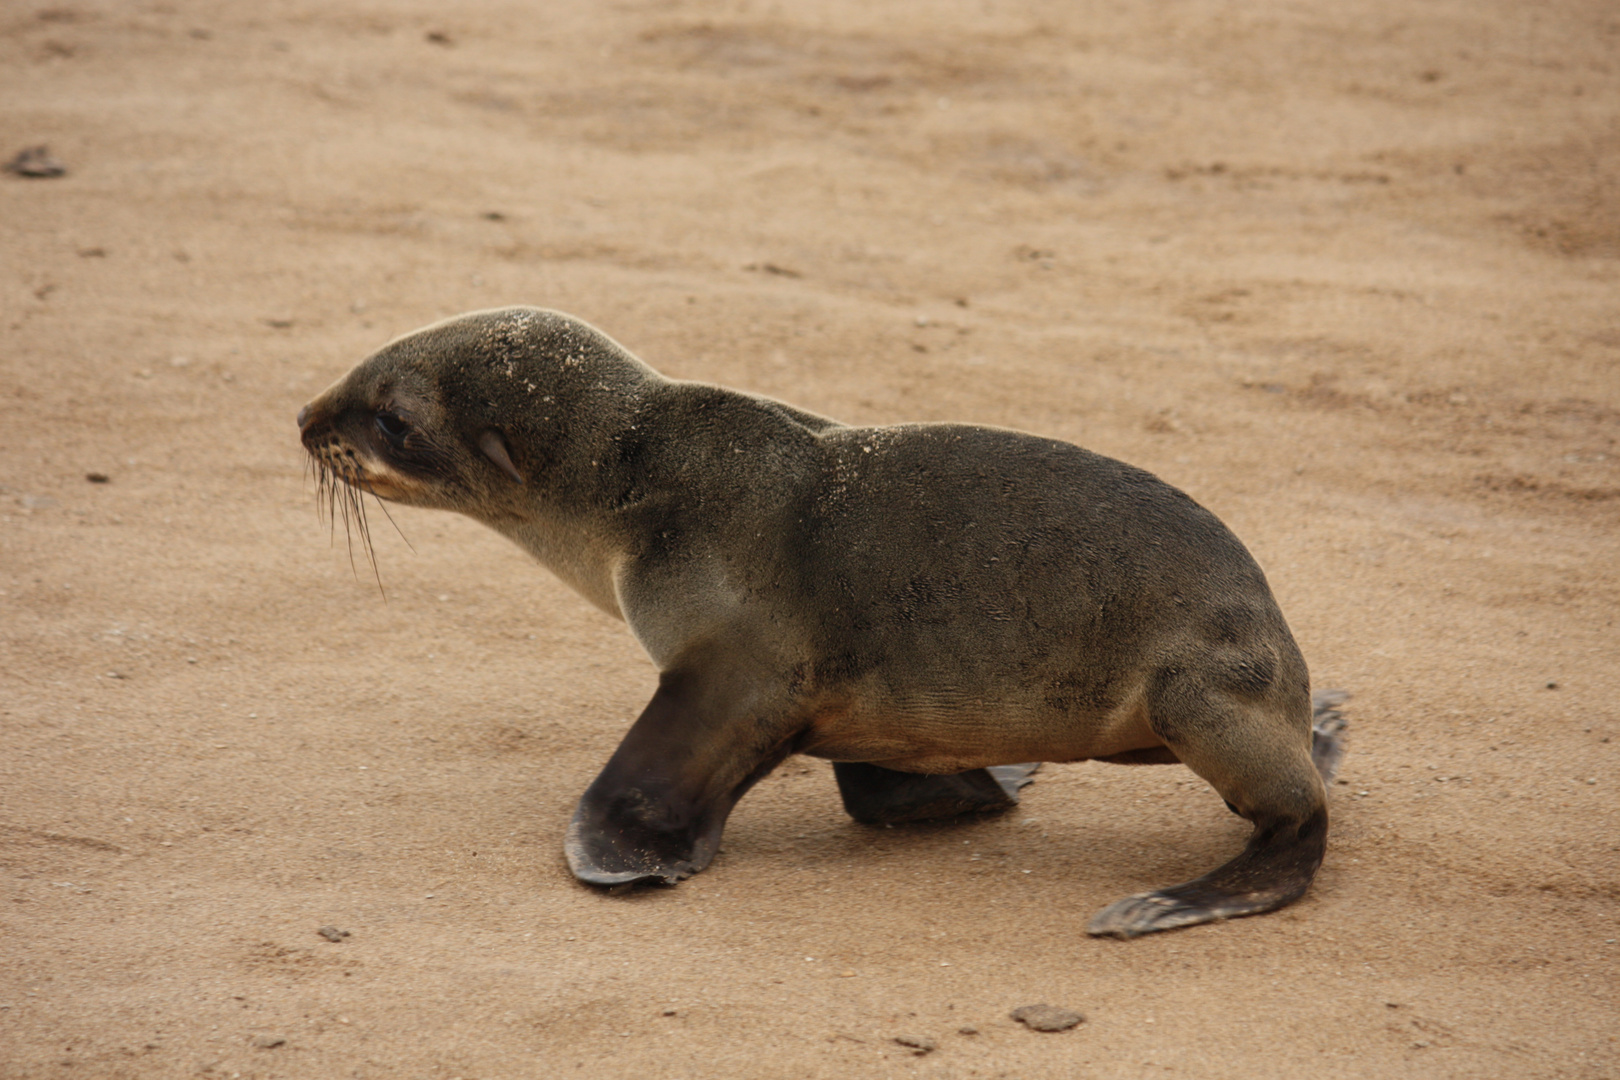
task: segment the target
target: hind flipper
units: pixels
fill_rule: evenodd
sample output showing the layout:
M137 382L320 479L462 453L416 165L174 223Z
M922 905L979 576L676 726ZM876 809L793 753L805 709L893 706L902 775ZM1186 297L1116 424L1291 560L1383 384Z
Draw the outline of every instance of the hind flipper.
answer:
M1091 935L1129 938L1156 931L1262 913L1282 907L1304 895L1324 857L1328 824L1326 789L1311 752L1315 740L1303 723L1304 697L1236 695L1222 689L1206 670L1177 669L1162 678L1149 703L1150 724L1174 754L1211 785L1234 811L1254 823L1254 831L1239 856L1191 881L1122 899L1101 911L1087 927ZM1331 733L1324 744L1335 743Z
M1089 935L1130 938L1157 931L1256 914L1281 908L1304 895L1322 859L1327 831L1326 807L1300 823L1277 821L1259 823L1242 854L1210 873L1179 885L1125 898L1098 913L1087 927Z

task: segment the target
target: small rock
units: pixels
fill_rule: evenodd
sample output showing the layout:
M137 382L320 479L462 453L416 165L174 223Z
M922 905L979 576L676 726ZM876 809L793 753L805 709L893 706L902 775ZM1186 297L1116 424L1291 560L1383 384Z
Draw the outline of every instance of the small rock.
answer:
M666 1008L662 1010L662 1015L666 1017L675 1017L679 1015L678 1010L674 1008Z
M331 942L336 943L340 942L350 936L350 932L339 928L333 925L326 925L319 928L317 932L320 936Z
M1044 1004L1036 1004L1021 1007L1012 1011L1010 1015L1013 1020L1023 1023L1032 1030L1047 1032L1058 1032L1070 1029L1084 1021L1084 1017L1080 1014Z
M796 270L771 263L752 263L745 265L744 269L753 272L759 272L789 278L802 278L802 273Z
M893 1041L898 1044L912 1049L916 1056L922 1056L936 1049L937 1045L935 1041L924 1036L912 1035L895 1036Z
M285 1045L287 1040L283 1037L268 1035L261 1035L253 1037L252 1046L259 1049L273 1049L281 1047Z
M978 1034L978 1030L976 1027L969 1025L965 1025L958 1028L958 1033L965 1036L972 1036Z
M88 482L98 484L106 484L111 480L108 474L96 471L86 473L85 477Z
M22 150L4 165L5 170L20 176L30 178L53 178L65 175L68 170L62 163L50 155L47 146L41 145Z

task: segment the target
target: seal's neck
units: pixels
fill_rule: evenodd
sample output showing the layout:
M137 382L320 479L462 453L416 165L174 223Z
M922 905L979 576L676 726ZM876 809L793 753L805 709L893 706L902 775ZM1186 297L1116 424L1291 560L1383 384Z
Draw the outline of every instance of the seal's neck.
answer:
M599 609L620 620L626 619L617 600L614 584L614 571L625 555L598 530L576 521L542 520L526 517L508 519L488 524L515 542L571 588Z

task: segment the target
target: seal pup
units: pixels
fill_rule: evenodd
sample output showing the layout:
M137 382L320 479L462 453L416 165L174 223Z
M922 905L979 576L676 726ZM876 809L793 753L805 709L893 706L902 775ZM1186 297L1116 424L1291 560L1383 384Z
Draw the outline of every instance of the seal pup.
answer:
M591 325L552 310L515 307L457 316L392 341L300 411L301 437L322 480L399 503L462 512L511 538L598 608L625 621L659 670L658 690L578 804L563 845L573 874L596 885L681 881L713 859L727 815L747 789L793 752L831 759L847 811L862 822L888 823L1012 806L1032 761L1185 762L1255 827L1242 853L1198 879L1117 901L1091 920L1090 933L1123 937L1276 909L1303 895L1323 857L1328 821L1324 775L1339 753L1336 727L1314 734L1308 670L1257 564L1215 516L1149 473L1069 444L1003 429L944 423L854 428L764 397L664 377Z

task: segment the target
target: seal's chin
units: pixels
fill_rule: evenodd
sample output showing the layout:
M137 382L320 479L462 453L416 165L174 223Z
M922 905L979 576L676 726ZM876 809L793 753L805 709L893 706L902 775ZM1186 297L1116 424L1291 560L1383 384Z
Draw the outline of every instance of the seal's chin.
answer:
M410 492L402 485L392 482L388 477L369 472L354 476L341 476L342 480L350 486L360 491L394 502L408 503L412 501Z

